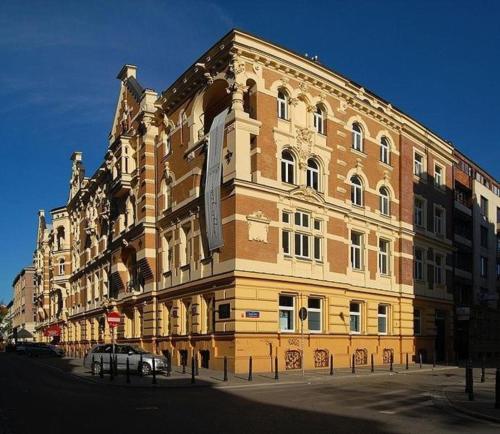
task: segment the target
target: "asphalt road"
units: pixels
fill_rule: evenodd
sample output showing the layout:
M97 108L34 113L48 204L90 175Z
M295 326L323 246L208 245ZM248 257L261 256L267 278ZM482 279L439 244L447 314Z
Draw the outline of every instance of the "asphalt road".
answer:
M328 384L247 386L228 388L137 389L86 383L49 366L51 359L33 360L14 354L0 353L0 434L110 433L114 434L141 433L191 433L195 432L218 433L385 433L499 433L499 426L467 417L451 410L439 396L443 386L461 381L459 370L375 377L340 378Z

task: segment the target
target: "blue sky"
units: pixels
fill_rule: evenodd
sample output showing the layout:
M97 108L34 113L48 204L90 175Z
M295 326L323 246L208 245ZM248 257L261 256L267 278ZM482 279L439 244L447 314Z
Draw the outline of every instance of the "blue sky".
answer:
M119 85L115 77L124 62L138 65L138 78L143 86L162 91L201 54L234 26L249 31L298 52L319 56L321 62L377 93L449 140L499 179L500 149L496 129L500 124L500 1L394 1L251 1L70 1L0 0L0 171L0 252L0 301L10 299L12 280L20 269L31 262L36 233L36 212L41 208L48 210L64 204L67 199L71 153L75 150L83 151L88 175L94 172L105 152Z

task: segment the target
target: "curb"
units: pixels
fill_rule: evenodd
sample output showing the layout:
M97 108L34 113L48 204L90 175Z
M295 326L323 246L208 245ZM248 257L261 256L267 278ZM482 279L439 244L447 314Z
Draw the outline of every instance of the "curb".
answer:
M499 418L482 413L476 411L470 410L461 406L457 405L448 397L448 392L444 391L443 395L447 402L450 407L456 411L467 415L476 419L485 420L496 424L500 424L500 418Z

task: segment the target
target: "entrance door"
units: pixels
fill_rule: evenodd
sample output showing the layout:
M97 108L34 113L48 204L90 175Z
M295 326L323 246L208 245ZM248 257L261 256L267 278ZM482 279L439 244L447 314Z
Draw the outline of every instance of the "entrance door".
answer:
M207 350L202 350L200 351L201 361L201 367L204 368L208 369L209 368L210 352Z
M446 352L446 344L445 339L446 339L445 335L446 331L446 313L441 310L436 310L435 317L436 334L435 343L435 352L437 361L445 361Z

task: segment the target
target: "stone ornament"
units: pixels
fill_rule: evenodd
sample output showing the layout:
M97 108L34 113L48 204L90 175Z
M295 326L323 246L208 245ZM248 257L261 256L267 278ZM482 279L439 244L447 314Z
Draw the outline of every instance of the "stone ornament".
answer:
M246 216L248 227L248 241L254 241L268 243L268 233L270 221L263 213L263 212L259 210L250 215Z

